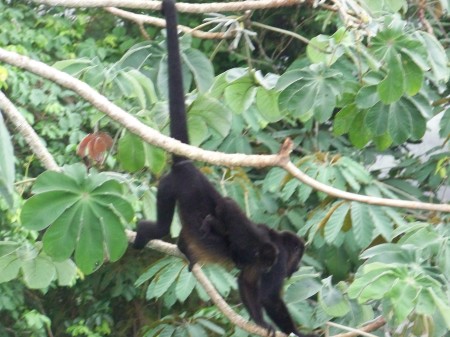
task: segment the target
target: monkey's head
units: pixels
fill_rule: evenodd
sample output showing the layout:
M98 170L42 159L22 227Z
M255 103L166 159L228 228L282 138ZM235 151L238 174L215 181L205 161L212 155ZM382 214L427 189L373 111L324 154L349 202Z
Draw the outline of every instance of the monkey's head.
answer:
M303 239L291 232L285 231L281 231L281 239L283 246L287 253L287 265L286 263L287 271L287 277L289 277L295 272L299 269L299 265L304 252L305 245Z

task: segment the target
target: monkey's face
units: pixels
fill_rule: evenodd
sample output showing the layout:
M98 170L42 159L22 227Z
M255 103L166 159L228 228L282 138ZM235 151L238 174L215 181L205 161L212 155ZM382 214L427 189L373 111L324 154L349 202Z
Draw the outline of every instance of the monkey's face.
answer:
M282 237L283 247L286 249L288 257L287 258L287 277L289 277L299 269L299 265L304 252L304 242L301 238L294 234L290 232L283 232Z

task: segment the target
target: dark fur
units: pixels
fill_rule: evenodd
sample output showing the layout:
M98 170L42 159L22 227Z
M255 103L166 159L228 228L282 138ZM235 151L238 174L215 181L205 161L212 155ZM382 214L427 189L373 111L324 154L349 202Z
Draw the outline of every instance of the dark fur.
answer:
M284 279L289 277L297 270L304 251L304 241L292 232L274 230L262 224L257 225L251 222L242 212L237 204L232 199L223 198L217 206L214 214L207 217L203 223L204 234L211 238L226 235L230 242L230 248L232 257L245 253L246 246L251 245L240 232L241 224L246 223L245 228L253 228L270 239L277 249L277 260L268 268L252 268L251 265L240 266L241 271L238 280L240 296L251 317L257 324L266 328L270 331L275 331L272 326L264 320L263 309L276 325L286 334L294 333L298 336L303 336L296 327L281 296Z
M142 249L150 240L161 238L169 234L171 222L177 204L182 226L178 242L179 249L186 255L191 267L195 263L201 261L225 263L233 263L241 270L238 281L241 298L255 322L273 332L273 327L264 321L262 308L285 333L293 332L300 336L280 295L283 281L297 269L303 252L303 241L291 233L274 231L263 225L257 225L251 222L232 199L222 197L200 171L185 157L173 155L173 164L171 170L160 182L157 195L157 222L143 220L138 223L134 248ZM184 143L189 143L187 130L186 115L182 83L180 55L178 41L176 12L174 0L163 0L163 11L166 17L169 79L169 92L170 126L171 136Z

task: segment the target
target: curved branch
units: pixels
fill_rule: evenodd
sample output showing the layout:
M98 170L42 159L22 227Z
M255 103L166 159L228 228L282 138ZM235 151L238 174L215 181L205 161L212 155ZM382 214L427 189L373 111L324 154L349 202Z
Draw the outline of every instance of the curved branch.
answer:
M292 142L286 141L279 154L267 155L228 154L219 152L204 150L183 143L164 135L142 123L136 118L114 104L87 84L63 72L42 63L16 53L0 48L0 60L31 72L56 83L75 92L111 118L148 143L159 147L169 152L184 156L196 160L210 163L215 165L260 167L271 167L278 166L283 168L299 180L318 190L338 198L375 205L416 209L445 212L450 212L450 204L438 204L371 197L352 193L336 189L319 182L308 176L297 168L289 159L292 146Z
M47 169L56 171L60 171L60 169L53 157L42 143L39 137L20 112L16 108L10 100L0 90L0 107L3 112L8 118L12 124L16 127L19 132L24 138L26 142L30 147L32 151L38 158L44 166Z
M106 7L104 10L114 15L133 22L137 23L138 25L147 24L158 27L164 28L167 25L164 19L159 18L146 15L134 13L113 7ZM178 25L178 29L184 33L189 34L195 37L203 39L222 39L230 37L233 37L233 35L228 33L218 32L207 32L190 28L182 25Z
M362 195L340 190L320 182L310 177L297 168L291 161L281 165L279 165L299 180L317 190L337 198L374 205L392 207L427 210L432 211L450 212L450 204L437 204L414 201L410 201L394 199L389 199Z
M306 0L250 0L245 2L211 3L194 4L192 3L177 3L176 5L178 12L195 13L202 13L219 12L252 10L273 8L294 6L304 3ZM161 1L123 0L32 0L36 3L52 6L79 7L85 8L90 7L119 7L139 9L157 10L161 10Z
M56 83L75 92L98 109L123 126L131 132L142 138L145 142L162 148L169 152L188 157L192 159L207 162L218 165L235 166L265 167L276 166L289 159L286 156L274 155L258 155L228 154L205 150L201 150L196 147L183 143L162 134L141 122L136 118L114 104L87 84L68 74L47 65L41 62L33 60L28 57L0 48L0 60L31 72Z

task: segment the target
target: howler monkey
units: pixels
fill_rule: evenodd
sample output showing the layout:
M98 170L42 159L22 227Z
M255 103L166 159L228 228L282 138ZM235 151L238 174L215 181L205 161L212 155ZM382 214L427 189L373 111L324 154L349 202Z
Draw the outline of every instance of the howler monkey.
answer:
M292 332L300 336L280 296L283 281L297 269L303 252L303 245L301 239L291 233L274 231L263 225L257 225L250 221L232 199L222 197L206 178L188 158L174 154L170 172L160 180L157 195L157 221L141 220L138 224L134 247L139 249L144 247L150 240L161 238L169 234L176 204L182 225L177 245L189 261L190 267L197 262L233 262L240 270L238 282L241 299L255 322L273 332L272 326L263 320L262 308L285 333ZM168 58L170 134L174 138L184 143L189 143L188 137L177 27L175 0L163 0L162 5L166 21Z

